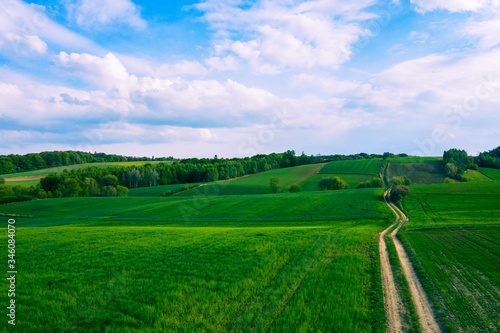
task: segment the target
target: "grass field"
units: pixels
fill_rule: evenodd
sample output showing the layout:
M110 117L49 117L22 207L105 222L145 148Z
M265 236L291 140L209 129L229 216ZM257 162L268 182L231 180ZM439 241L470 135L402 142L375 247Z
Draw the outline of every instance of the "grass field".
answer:
M441 164L418 163L389 163L388 170L388 175L389 179L395 176L405 176L411 180L412 184L434 184L443 183L446 176L444 172L443 168Z
M365 190L210 197L181 197L71 198L33 201L0 206L0 213L24 215L16 218L16 246L19 277L16 288L21 291L17 297L17 329L24 332L59 331L95 332L100 331L145 332L175 331L180 332L306 331L385 332L384 308L380 280L376 233L382 230L391 215L381 200L381 190ZM181 211L191 206L194 211L187 224ZM6 284L2 284L1 303L7 302ZM2 246L7 247L6 233L1 239Z
M270 180L276 177L280 179L279 185L282 185L282 190L286 192L291 184L298 184L306 180L317 172L324 164L314 164L312 165L305 165L296 167L277 169L241 177L236 179L225 181L221 181L203 186L202 188L181 192L176 196L219 195L231 195L254 194L260 194L271 193Z
M467 182L486 181L491 181L492 179L477 171L471 170L469 170L463 174L462 175L462 181Z
M420 275L431 294L437 295L436 300L442 303L451 331L478 332L497 332L500 328L498 306L500 302L500 227L500 183L499 181L411 186L413 194L404 201L404 207L411 221L403 227L406 231L402 236L415 252L418 266L422 267Z
M360 183L365 181L370 180L375 177L375 175L357 174L315 174L310 177L306 180L299 184L302 187L303 191L319 191L318 184L321 179L328 177L332 178L336 176L343 180L348 184L350 189L355 189Z
M500 169L486 168L480 168L479 171L492 179L496 180L500 180Z
M325 174L346 174L344 173L378 175L382 164L382 159L364 159L362 160L353 160L337 161L331 162L324 166L318 173Z
M441 164L442 162L442 158L441 156L437 157L429 157L413 156L409 156L407 157L391 157L386 160L390 163L414 163L423 164L421 163L428 164Z
M170 191L175 191L187 185L189 186L198 185L202 183L191 183L189 184L178 184L164 185L148 187L134 188L130 189L128 195L129 196L162 196L166 194Z

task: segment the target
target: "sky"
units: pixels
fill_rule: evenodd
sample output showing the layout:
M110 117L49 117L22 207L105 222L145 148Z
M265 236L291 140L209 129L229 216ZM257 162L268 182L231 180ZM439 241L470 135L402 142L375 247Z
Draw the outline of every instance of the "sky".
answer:
M345 0L256 0L155 1L139 0L77 0L24 2L15 0L0 0L0 155L59 150L93 151L131 156L220 157L239 157L290 150L305 154L402 153L437 156L450 147L464 149L473 155L500 145L500 0L411 0L407 1Z

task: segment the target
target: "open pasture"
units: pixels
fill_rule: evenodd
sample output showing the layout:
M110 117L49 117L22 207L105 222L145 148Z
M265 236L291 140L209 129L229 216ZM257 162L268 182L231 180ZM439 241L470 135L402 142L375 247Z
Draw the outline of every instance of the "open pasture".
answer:
M271 193L270 180L276 177L280 179L279 185L282 186L282 191L287 191L291 184L299 184L315 174L324 164L313 164L294 167L277 169L245 176L230 180L210 183L200 188L182 192L175 196L188 196L205 195L209 196L224 195L264 194Z
M424 156L409 156L407 157L391 157L386 160L390 163L402 163L433 164L441 164L443 159L442 160L442 156L438 156L434 157L432 156L428 157Z
M479 171L488 177L494 180L500 180L500 169L488 168L479 168Z
M389 179L396 176L405 176L411 180L412 184L434 184L443 183L446 176L444 173L444 170L441 164L417 163L390 163L388 167L388 177Z
M337 161L331 162L327 164L319 170L320 175L321 174L363 174L378 175L380 171L382 164L382 159L364 159L360 160L351 160Z
M299 184L302 188L303 191L319 191L318 184L321 179L329 177L332 178L336 176L345 181L349 187L349 189L354 189L361 183L373 179L376 175L356 174L316 174Z
M491 181L492 179L477 171L471 170L467 170L461 177L463 182L468 182L487 181Z

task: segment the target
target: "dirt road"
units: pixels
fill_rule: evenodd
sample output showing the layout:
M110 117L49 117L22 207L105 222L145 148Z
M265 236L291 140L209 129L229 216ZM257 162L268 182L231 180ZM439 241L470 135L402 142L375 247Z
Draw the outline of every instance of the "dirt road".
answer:
M384 193L384 200L396 216L396 221L392 224L398 223L398 225L390 235L395 245L401 265L404 274L408 283L413 302L418 316L422 332L440 332L442 331L437 321L429 299L426 293L417 277L409 258L402 244L396 236L401 227L409 221L404 213L390 201L389 197L390 189ZM390 325L390 318L394 315L390 313L396 310L391 308L387 313L388 328L387 332L392 332L394 324ZM382 270L382 275L384 286L384 301L386 298L386 289L391 293L391 286L386 287L384 280L384 273ZM381 266L388 265L390 267L387 256L387 262L385 265L382 256L382 248L381 251ZM383 237L379 239L379 247L383 246L380 241ZM383 232L384 235L392 226ZM392 304L386 303L386 308ZM383 245L385 249L385 241Z

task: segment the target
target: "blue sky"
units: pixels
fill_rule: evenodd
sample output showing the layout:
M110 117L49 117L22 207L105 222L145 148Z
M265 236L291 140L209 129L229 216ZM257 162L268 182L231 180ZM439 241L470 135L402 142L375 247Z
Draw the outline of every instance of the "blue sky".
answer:
M49 150L85 150L139 156L210 157L214 155L229 157L284 151L289 149L310 154L403 152L422 155L441 155L443 150L454 147L463 148L472 154L499 146L500 131L500 5L498 0L432 0L386 1L365 0L263 1L225 0L185 1L76 0L27 2L12 0L0 0L0 154L37 152Z

